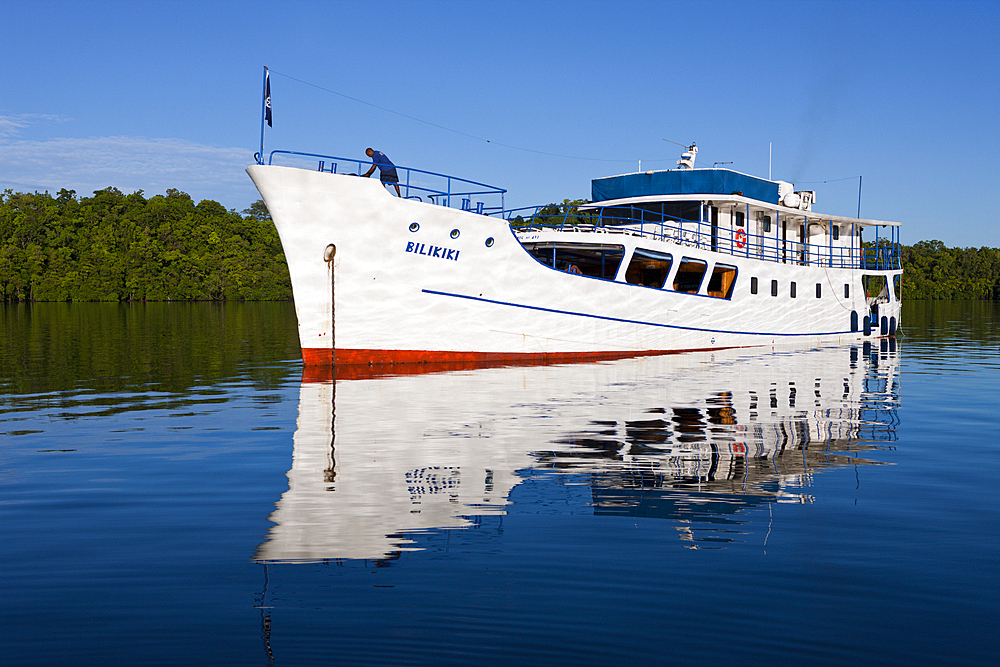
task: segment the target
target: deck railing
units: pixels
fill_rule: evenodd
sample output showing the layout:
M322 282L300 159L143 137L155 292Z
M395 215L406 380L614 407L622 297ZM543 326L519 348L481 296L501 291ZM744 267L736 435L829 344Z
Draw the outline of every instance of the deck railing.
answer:
M394 164L400 180L398 184L403 198L425 201L447 207L457 206L461 209L487 215L495 214L504 215L504 189L452 176ZM275 150L269 154L268 165L273 164L276 154L283 160L288 158L299 164L309 159L320 172L359 175L365 173L371 166L371 160L367 160L293 151Z
M876 239L873 247L860 247L860 237L853 247L836 246L828 234L823 236L825 243L809 243L779 237L780 225L775 221L773 233L752 234L747 227L725 228L704 220L686 220L637 207L621 206L581 210L573 204L534 206L508 210L504 204L505 189L444 174L395 165L400 178L399 186L403 197L449 207L455 204L463 210L505 219L515 231L554 229L562 231L592 231L611 234L628 234L645 238L678 242L684 245L745 257L780 263L875 270L897 270L901 268L898 237ZM372 163L368 160L293 151L275 150L269 154L268 164L273 164L275 156L299 162L310 161L321 172L357 175L369 170Z
M827 233L823 235L823 243L810 243L780 237L780 224L773 224L774 233L752 234L747 227L724 227L705 221L680 219L637 207L618 207L581 210L572 205L549 205L537 207L527 207L507 211L505 217L516 232L539 230L582 231L612 234L627 234L651 239L676 242L683 245L766 261L836 268L857 268L873 270L900 270L899 244L884 238L878 240L875 247L844 246L835 243ZM856 238L845 232L846 239Z

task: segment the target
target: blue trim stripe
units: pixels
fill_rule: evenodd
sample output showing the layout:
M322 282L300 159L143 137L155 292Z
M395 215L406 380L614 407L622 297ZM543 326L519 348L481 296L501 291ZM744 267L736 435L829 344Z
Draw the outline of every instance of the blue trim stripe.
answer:
M615 322L681 330L723 334L757 335L761 336L786 337L837 335L843 335L852 333L847 331L797 333L787 333L736 331L699 328L634 320L577 312L520 304L434 290L422 289L422 293L457 298L486 303L551 313L569 315Z

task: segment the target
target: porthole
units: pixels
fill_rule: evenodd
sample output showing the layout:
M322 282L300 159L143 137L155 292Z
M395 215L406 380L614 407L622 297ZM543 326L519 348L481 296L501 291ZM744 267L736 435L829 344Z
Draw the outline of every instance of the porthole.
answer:
M491 247L493 246L495 241L493 237L490 237L486 239L485 243L486 247Z
M450 233L450 237L453 239L457 239L460 235L460 231L457 229L453 229Z
M414 232L418 231L420 226L417 222L412 222L409 226L409 231Z

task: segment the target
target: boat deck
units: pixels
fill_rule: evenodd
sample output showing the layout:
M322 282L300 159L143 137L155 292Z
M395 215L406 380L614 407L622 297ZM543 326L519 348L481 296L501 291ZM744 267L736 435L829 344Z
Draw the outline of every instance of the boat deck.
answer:
M623 234L764 261L836 268L854 268L879 271L896 271L902 269L899 243L887 238L877 238L875 243L847 246L832 243L833 236L827 233L830 243L810 243L780 238L775 233L763 234L750 233L743 227L725 227L705 221L685 220L654 214L647 210L634 207L604 207L584 211L571 207L540 207L527 217L509 212L507 219L518 236L545 231ZM575 209L555 212L557 208Z
M579 202L507 209L504 202L505 189L449 175L397 165L403 198L467 211L506 220L520 238L526 233L546 231L624 234L770 262L834 268L852 268L874 271L896 272L901 270L901 258L897 223L847 218L791 209L736 195L703 194L650 196L594 204ZM284 161L313 162L317 171L356 175L371 163L366 160L292 151L276 150L269 154L268 165L278 156ZM665 214L663 205L685 203L693 205L698 214L689 219ZM766 227L751 231L755 224L751 214L768 213ZM863 242L859 233L863 227L873 227L876 233L875 241ZM782 223L790 223L806 230L797 240ZM889 228L889 236L879 236L879 227ZM809 236L821 237L821 242L808 242ZM740 214L744 223L734 222Z

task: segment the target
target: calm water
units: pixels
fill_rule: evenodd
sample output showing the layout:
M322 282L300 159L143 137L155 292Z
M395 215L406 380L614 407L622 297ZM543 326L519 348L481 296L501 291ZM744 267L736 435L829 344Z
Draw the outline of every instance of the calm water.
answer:
M993 429L1000 400L1000 308L991 303L907 303L899 346L722 352L581 365L453 370L408 376L341 376L336 383L303 382L291 304L0 305L0 517L2 524L4 663L22 665L175 664L179 665L660 664L994 664L1000 633L1000 505L996 493L1000 456Z

